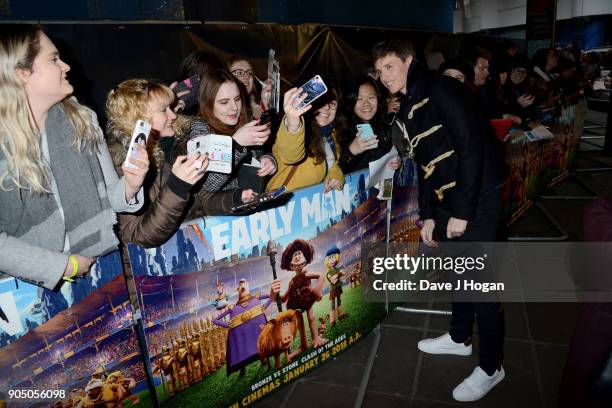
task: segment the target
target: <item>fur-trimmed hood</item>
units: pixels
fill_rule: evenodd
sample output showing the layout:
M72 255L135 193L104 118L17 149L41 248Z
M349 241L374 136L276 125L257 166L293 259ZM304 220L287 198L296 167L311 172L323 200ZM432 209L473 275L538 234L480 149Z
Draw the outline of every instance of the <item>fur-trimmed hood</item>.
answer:
M178 115L173 125L175 132L172 150L172 156L167 160L171 165L174 161L176 156L187 153L186 146L190 136L191 125L196 118L182 115ZM130 142L130 137L120 136L111 133L107 133L107 143L117 172L122 176L122 171L121 167L125 160ZM160 142L161 138L156 135L148 140L147 144L147 148L149 155L150 165L156 169L160 169L166 160L166 157Z

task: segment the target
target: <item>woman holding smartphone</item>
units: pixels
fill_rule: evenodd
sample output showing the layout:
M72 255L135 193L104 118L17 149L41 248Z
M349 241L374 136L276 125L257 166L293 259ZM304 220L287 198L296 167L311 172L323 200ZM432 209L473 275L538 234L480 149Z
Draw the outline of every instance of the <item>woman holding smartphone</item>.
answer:
M208 158L198 154L186 156L187 135L176 134L175 123L177 116L171 108L175 98L173 91L168 86L143 79L131 79L123 82L108 94L106 109L108 120L107 131L115 164L118 168L125 158L130 144L132 130L137 120L144 120L152 126L147 146L153 165L148 174L144 185L148 199L144 207L136 214L123 214L119 216L121 238L126 242L135 243L145 247L156 247L167 241L178 228L182 220L187 220L206 215L230 215L232 206L242 203L242 197L251 197L251 191L231 190L213 193L193 186L203 178L208 164ZM170 151L165 153L160 142L172 138L173 142ZM173 164L165 160L168 156Z
M280 125L272 151L278 162L278 171L268 184L267 189L272 190L285 186L289 191L318 184L324 182L326 192L333 189L342 190L344 183L344 175L338 163L340 148L336 141L336 136L339 130L344 129L344 121L337 113L340 99L338 91L330 86L327 93L315 101L314 104L301 107L301 103L306 99L307 94L302 92L302 88L294 88L286 92L284 96L284 108L285 116ZM302 119L303 115L311 109L315 112Z
M384 112L383 95L376 81L369 76L363 75L354 80L348 90L345 100L345 105L347 109L346 115L349 119L347 131L341 135L340 141L341 151L339 164L345 174L351 172L367 168L369 163L380 158L390 151L393 145L390 131L386 127L384 119ZM388 167L394 169L400 168L401 164L399 156L389 162Z
M227 70L216 70L208 73L201 83L199 102L201 118L191 123L191 137L209 134L215 134L231 136L233 140L233 170L231 174L209 172L206 177L203 188L209 191L215 191L239 188L238 173L240 166L251 162L254 157L261 164L255 175L260 179L276 173L277 166L275 158L271 155L263 153L263 146L270 134L269 124L259 125L257 120L248 121L245 101L247 100L245 88L243 84Z
M95 114L70 97L74 89L66 77L70 67L61 60L57 49L39 25L7 25L0 29L0 195L0 270L30 283L52 289L58 288L63 280L70 281L87 273L97 257L116 249L118 242L112 228L116 221L115 212L136 212L143 204L142 186L149 164L145 154L141 154L142 159L131 159L134 168L123 167L124 177L118 177ZM146 152L141 146L136 146L137 152Z

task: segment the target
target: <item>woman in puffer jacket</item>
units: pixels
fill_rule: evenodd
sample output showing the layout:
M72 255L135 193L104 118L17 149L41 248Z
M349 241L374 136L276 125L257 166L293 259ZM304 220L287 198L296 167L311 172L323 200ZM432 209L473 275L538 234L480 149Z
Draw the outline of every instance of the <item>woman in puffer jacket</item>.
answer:
M176 115L171 108L174 101L174 94L169 87L142 79L131 79L123 82L110 92L107 98L106 109L108 119L107 130L107 137L115 165L118 169L125 159L130 142L132 131L137 120L141 119L151 124L151 134L147 142L147 149L151 163L144 185L145 191L145 202L141 210L133 214L119 214L120 236L124 242L138 244L144 247L156 247L167 241L175 232L182 221L206 215L231 215L231 208L251 196L251 191L247 190L233 189L220 192L212 192L202 189L198 182L203 178L208 162L208 158L198 155L186 156L187 135L176 134L175 125ZM173 141L172 145L168 150L168 161L159 141L167 138Z

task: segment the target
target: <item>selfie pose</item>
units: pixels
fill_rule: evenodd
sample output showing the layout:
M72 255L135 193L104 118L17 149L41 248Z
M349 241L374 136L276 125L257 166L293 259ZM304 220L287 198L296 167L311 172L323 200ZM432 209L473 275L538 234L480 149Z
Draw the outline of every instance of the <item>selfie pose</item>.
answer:
M339 125L344 129L343 121L336 121L339 100L338 93L335 89L330 89L313 104L302 105L306 98L312 98L301 88L293 88L284 94L284 108L285 116L279 128L272 151L278 162L278 171L268 184L267 189L272 190L284 186L290 191L300 188L314 185L325 182L325 193L333 189L342 190L344 183L344 175L338 163L340 148L336 140L337 131L335 125ZM314 112L304 120L302 116L312 108Z
M346 116L349 120L346 132L340 138L341 153L339 163L342 170L345 174L354 171L368 168L369 162L377 160L389 152L393 145L390 132L384 121L384 108L381 90L375 80L369 76L364 75L357 78L353 81L345 96ZM388 163L388 167L395 170L401 166L399 155Z
M492 242L496 240L501 206L500 189L503 178L502 169L497 166L503 161L497 155L486 130L486 119L477 101L460 81L447 76L435 77L413 57L414 53L410 44L401 40L393 40L376 44L371 53L382 84L393 94L399 92L404 95L399 116L407 131L408 142L408 155L416 161L418 170L420 218L423 222L421 238L426 245L435 246L434 230L442 241L481 242ZM478 321L480 362L471 374L453 390L453 397L459 401L476 401L483 397L506 376L502 364L504 323L500 302L453 302L450 332L434 339L421 340L418 344L419 350L432 354L451 354L467 356L472 353L472 333L475 317Z
M142 186L149 164L145 151L139 144L136 148L142 154L140 159L131 158L132 168L123 167L124 178L118 178L95 114L72 98L73 88L67 78L70 67L61 60L57 48L37 25L10 25L0 28L0 58L2 70L0 86L0 270L30 283L52 289L58 288L62 280L70 281L87 273L97 257L116 249L118 241L112 229L116 221L115 212L132 212L139 209L143 202Z

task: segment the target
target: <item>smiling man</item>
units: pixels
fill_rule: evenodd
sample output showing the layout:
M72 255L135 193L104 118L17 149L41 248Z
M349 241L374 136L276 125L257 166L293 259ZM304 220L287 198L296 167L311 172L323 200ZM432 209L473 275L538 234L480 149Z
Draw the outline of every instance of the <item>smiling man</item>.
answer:
M500 188L503 178L502 159L497 156L492 137L488 137L487 122L477 101L464 84L451 77L433 75L414 58L414 52L410 44L402 40L392 40L376 44L372 50L372 57L379 79L392 95L399 92L403 97L399 116L404 126L404 136L408 141L408 156L416 161L418 170L420 218L423 222L421 238L427 246L435 246L434 230L442 241L491 242L496 240L500 209ZM433 354L471 355L472 349L471 341L474 317L478 320L480 361L474 372L453 390L453 397L459 401L476 401L483 397L506 376L502 366L503 344L503 318L499 302L454 302L450 331L439 338L422 340L417 346L421 351Z

